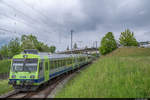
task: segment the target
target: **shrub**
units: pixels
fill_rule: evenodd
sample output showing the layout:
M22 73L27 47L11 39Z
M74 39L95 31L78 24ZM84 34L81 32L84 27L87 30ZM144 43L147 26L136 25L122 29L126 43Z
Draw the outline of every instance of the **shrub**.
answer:
M102 39L101 43L101 47L99 49L101 54L103 55L111 52L117 48L117 44L115 40L114 36L112 32L108 32Z
M120 44L124 46L138 46L138 43L134 36L134 34L132 31L131 33L129 29L128 29L126 30L124 31L126 32L122 32L119 39L120 40Z

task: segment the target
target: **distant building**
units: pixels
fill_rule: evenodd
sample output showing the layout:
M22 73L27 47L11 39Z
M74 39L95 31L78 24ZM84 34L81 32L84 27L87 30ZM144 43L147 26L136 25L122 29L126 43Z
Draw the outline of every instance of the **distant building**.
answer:
M150 41L145 41L147 42L139 42L139 47L141 47L150 48Z
M71 53L76 54L80 54L81 53L90 54L99 53L99 50L96 48L86 48L82 49L70 50L59 52L56 53L63 54L65 53L66 54L73 54Z

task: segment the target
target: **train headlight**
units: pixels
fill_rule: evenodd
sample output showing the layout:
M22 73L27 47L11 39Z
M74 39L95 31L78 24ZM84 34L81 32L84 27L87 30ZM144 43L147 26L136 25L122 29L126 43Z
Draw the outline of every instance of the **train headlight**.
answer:
M16 78L16 75L12 75L12 78Z
M35 75L31 75L30 78L34 79L35 77Z

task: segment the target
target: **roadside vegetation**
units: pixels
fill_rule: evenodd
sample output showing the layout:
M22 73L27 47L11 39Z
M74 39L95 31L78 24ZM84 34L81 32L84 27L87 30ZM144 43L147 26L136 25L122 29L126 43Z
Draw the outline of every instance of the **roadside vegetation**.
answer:
M11 62L10 60L1 60L0 63L0 73L4 73L9 72L9 70Z
M128 29L126 29L125 32L121 32L121 34L119 40L120 44L124 46L138 46L138 43L135 37L134 36L134 32L132 32Z
M14 89L13 88L11 85L8 85L8 80L1 80L0 83L0 95L1 95L10 91Z
M15 55L21 53L21 51L23 51L25 49L36 49L41 52L49 52L54 53L56 49L56 47L54 46L47 46L49 45L42 43L44 42L38 41L37 37L31 34L29 35L22 35L20 39L19 38L15 38L9 41L9 43L4 45L0 48L0 59L6 59L11 58Z
M65 86L56 96L56 98L77 98L75 97L84 98L134 98L149 98L150 96L150 68L150 49L146 48L120 48L105 56L103 56L89 67L85 70L83 71L71 80Z
M111 52L117 48L117 44L113 34L112 32L108 32L102 39L101 43L101 47L99 49L102 55L104 55Z
M119 40L119 43L117 43L114 36L112 32L109 32L102 38L100 47L99 48L100 53L103 55L105 55L113 51L119 47L120 46L126 46L131 47L132 46L137 47L138 45L138 43L135 37L134 36L134 32L132 32L128 29L126 29L125 32L121 32Z

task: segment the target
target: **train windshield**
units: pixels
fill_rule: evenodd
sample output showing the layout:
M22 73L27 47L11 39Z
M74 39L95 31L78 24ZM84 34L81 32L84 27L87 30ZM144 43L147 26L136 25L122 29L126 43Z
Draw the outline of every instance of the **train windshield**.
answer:
M13 59L12 67L12 71L17 72L32 72L37 71L37 67L38 59Z

